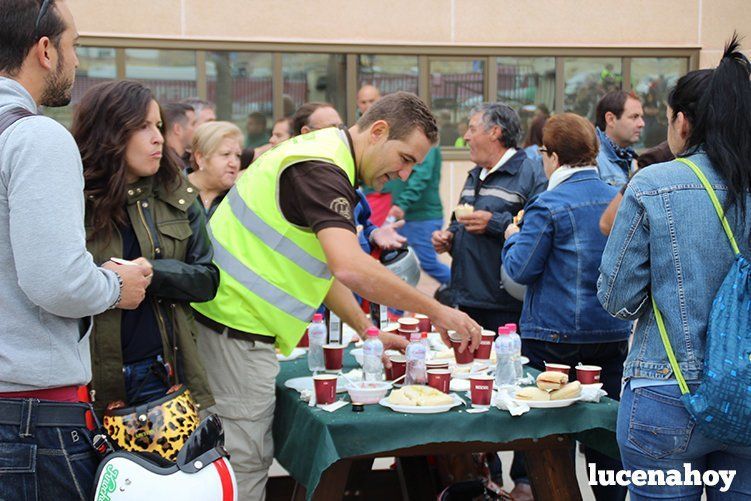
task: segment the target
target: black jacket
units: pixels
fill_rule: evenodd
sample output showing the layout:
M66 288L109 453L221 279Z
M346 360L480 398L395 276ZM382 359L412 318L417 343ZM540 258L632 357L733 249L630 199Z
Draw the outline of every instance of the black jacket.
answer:
M512 312L520 312L522 304L501 288L500 279L501 252L504 242L504 232L515 216L533 196L545 190L547 179L539 163L531 161L521 148L498 170L488 175L484 181L480 181L481 167L477 166L469 172L459 202L473 205L475 210L490 211L493 215L484 234L471 234L453 217L448 229L454 234L451 250L452 268L451 288L454 302L461 306Z

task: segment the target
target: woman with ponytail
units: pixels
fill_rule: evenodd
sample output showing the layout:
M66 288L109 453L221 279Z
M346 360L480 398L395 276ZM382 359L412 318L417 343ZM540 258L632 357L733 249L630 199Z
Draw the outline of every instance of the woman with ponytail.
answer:
M701 474L708 470L735 470L733 482L720 481L716 486L706 485L708 499L737 499L751 496L751 448L710 438L698 430L696 422L684 405L681 389L666 352L652 303L657 304L678 366L692 395L703 378L707 343L707 328L714 299L736 258L707 191L689 163L693 163L708 180L723 209L742 256L748 257L751 222L751 63L740 51L739 37L733 35L717 68L693 71L680 78L668 98L668 143L677 160L644 168L629 182L601 262L597 296L607 311L621 319L638 319L631 349L624 366L624 386L619 410L617 436L625 470L662 470L670 477L670 469L684 473L684 463ZM631 499L700 499L703 485L630 485ZM738 388L739 397L747 388Z

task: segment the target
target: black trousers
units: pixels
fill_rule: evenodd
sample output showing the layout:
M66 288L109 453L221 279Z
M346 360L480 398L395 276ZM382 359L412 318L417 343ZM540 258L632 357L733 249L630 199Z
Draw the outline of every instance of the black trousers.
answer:
M522 353L530 359L530 366L544 372L544 362L559 363L572 366L571 378L575 377L574 367L580 362L587 365L596 365L602 367L601 380L604 389L610 398L619 400L620 396L623 367L628 350L628 341L598 343L576 344L557 343L528 339L523 339L522 346ZM588 448L584 448L585 457L588 463L595 463L597 470L602 469L618 471L623 468L620 460L612 458L597 451ZM593 492L597 500L618 501L625 500L627 487L616 486L593 486Z
M483 329L491 330L497 334L498 327L503 326L508 323L515 323L518 325L521 312L508 312L496 310L468 307L460 305L459 309L464 312L481 325Z

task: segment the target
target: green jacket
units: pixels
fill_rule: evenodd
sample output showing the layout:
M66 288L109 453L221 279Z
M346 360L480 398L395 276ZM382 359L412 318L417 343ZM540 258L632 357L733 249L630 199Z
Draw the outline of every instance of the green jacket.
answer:
M197 189L181 177L181 185L170 193L153 184L153 178L145 178L127 187L127 212L140 246L142 255L152 263L154 275L145 300L152 302L162 340L164 357L174 370L176 382L185 384L202 409L214 404L205 371L200 360L195 341L197 331L189 302L209 300L214 297L218 284L219 271L212 263L213 252L205 227L205 216L197 196ZM115 400L125 400L125 387L122 369L123 363L120 334L121 309L112 309L94 317L93 331L91 336L92 376L91 386L97 411L102 412L108 403ZM99 239L91 241L91 206L87 204L86 220L87 246L97 264L105 262L111 257L123 257L123 238L117 230L113 231L111 240L106 243Z
M415 166L412 173L406 182L399 180L392 188L392 204L400 207L405 213L405 221L420 221L442 219L443 211L439 192L441 175L441 155L439 147L435 147L430 150L423 162Z

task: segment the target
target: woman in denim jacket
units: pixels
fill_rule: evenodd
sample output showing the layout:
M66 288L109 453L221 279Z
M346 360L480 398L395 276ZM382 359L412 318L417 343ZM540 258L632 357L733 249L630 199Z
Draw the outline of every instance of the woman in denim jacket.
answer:
M680 400L681 393L675 379L656 324L649 296L652 292L661 311L674 353L691 391L697 387L702 375L707 325L713 299L735 258L707 193L689 167L677 161L649 166L630 180L602 260L597 295L607 311L621 319L639 319L624 370L624 385L618 420L618 440L625 468L633 470L684 470L684 462L695 470L736 470L736 475L727 493L719 491L723 483L707 489L708 499L751 497L751 447L730 446L701 436ZM671 151L694 162L708 178L724 208L742 254L749 257L749 235L751 231L751 109L751 67L734 40L728 45L718 68L691 72L680 79L668 98L668 139ZM630 485L631 499L649 499L660 496L675 499L700 499L703 486L640 486Z
M542 159L549 182L548 188L526 207L521 230L513 224L506 231L506 241L503 251L503 265L511 279L528 286L521 316L522 349L533 367L544 371L544 361L575 365L579 362L602 366L601 381L609 395L618 399L623 363L626 357L630 323L610 316L602 307L596 297L597 269L607 240L599 230L599 218L618 190L600 179L596 165L598 144L594 128L585 118L572 113L565 113L549 118L543 133ZM586 458L602 469L620 469L620 462L587 449ZM599 486L594 489L598 499L616 500L625 498L626 489L620 486L608 487Z

